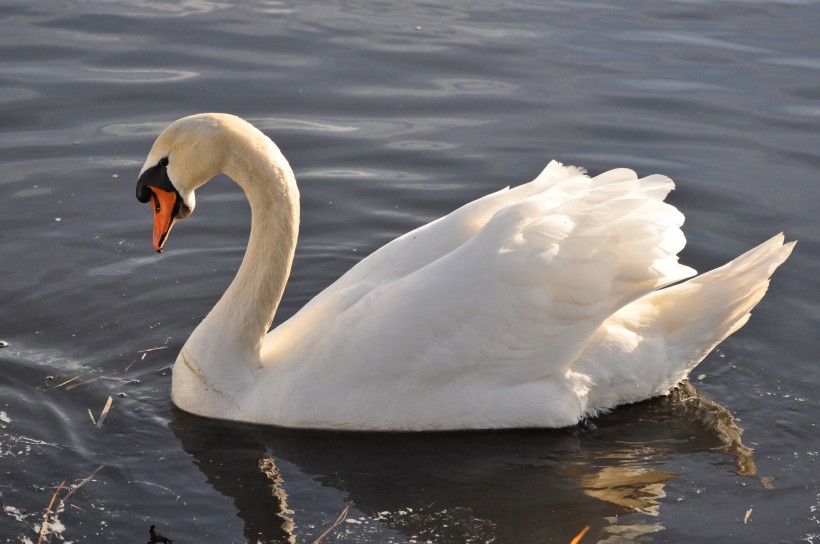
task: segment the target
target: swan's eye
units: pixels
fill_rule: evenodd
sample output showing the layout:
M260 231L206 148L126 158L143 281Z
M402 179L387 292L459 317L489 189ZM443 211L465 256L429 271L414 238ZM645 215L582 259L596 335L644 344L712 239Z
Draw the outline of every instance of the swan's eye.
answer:
M159 165L163 166L167 166L169 164L169 160L168 157L164 157L159 161Z

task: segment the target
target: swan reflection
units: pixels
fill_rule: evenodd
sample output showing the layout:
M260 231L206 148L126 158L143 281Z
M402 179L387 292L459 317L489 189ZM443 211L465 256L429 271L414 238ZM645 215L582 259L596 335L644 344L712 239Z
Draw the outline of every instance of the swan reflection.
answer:
M663 510L666 484L678 475L665 468L676 456L702 452L727 453L734 461L737 476L757 477L752 450L741 443L741 432L728 410L698 394L694 387L685 383L668 397L628 406L595 420L595 431L562 430L405 434L351 433L289 430L202 419L177 410L171 427L216 491L232 499L244 526L245 538L251 542L312 542L330 527L333 541L424 542L569 542L588 523L592 528L582 542L612 542L664 530L658 515Z

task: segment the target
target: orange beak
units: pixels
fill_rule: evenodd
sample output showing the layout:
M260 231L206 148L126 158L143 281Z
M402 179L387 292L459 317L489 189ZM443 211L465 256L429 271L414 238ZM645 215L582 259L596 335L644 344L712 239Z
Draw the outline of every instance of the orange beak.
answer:
M167 191L153 187L149 187L151 193L151 199L153 206L154 221L153 226L153 247L157 252L161 252L170 231L177 219L174 212L176 208L177 194L172 191Z

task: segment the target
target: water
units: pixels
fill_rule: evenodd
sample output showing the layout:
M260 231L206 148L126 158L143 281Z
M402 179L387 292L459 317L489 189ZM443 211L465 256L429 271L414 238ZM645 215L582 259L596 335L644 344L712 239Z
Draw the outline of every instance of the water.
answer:
M367 3L247 2L240 5L192 0L177 3L90 1L3 3L0 11L0 338L10 344L0 354L0 542L37 542L44 513L59 483L77 487L50 528L52 542L141 542L151 524L179 542L312 542L344 515L324 542L568 542L587 524L585 543L642 537L644 542L820 542L817 331L820 284L817 171L820 166L819 10L810 2L539 3L533 2ZM249 227L248 207L237 187L223 178L198 192L197 214L176 228L164 254L151 252L149 211L133 198L135 179L154 137L169 121L198 111L229 111L250 119L276 140L296 171L302 193L302 230L292 277L277 322L288 317L350 266L392 238L494 189L531 180L552 157L597 172L619 165L671 175L679 186L669 199L687 214L685 262L701 270L717 266L781 230L800 242L746 327L707 358L691 377L698 390L623 408L594 421L595 429L418 435L341 434L294 431L215 422L181 413L169 403L170 366L186 337L227 286L241 259ZM99 429L94 424L110 394L113 406Z

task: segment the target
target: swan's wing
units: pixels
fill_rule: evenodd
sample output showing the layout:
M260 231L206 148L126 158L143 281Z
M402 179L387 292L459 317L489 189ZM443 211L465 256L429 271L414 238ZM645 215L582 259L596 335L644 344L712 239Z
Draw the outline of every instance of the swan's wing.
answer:
M618 308L650 291L692 275L694 271L677 263L677 254L686 242L680 228L684 216L663 200L674 184L662 175L640 179L630 170L614 170L591 179L577 171L552 163L536 181L480 199L446 217L407 234L368 257L267 338L261 355L265 361L293 360L295 365L310 363L312 375L326 371L336 379L366 383L368 376L425 383L437 380L487 380L514 385L566 372L597 327Z
M473 201L445 216L420 227L397 238L379 249L360 262L327 289L321 296L328 296L354 285L368 285L371 290L406 276L451 252L472 238L501 209L541 192L571 177L583 175L583 171L574 167L566 167L552 160L533 182L512 189L506 188Z
M500 209L547 189L553 185L570 177L583 175L583 170L551 161L534 181L512 189L506 188L473 201L445 216L415 229L395 239L366 257L310 301L290 319L277 327L276 334L269 334L263 345L263 361L271 358L265 356L266 348L270 348L276 335L276 342L281 346L285 337L292 338L310 329L310 324L321 321L324 317L340 313L352 305L366 294L406 276L448 254L472 238Z

